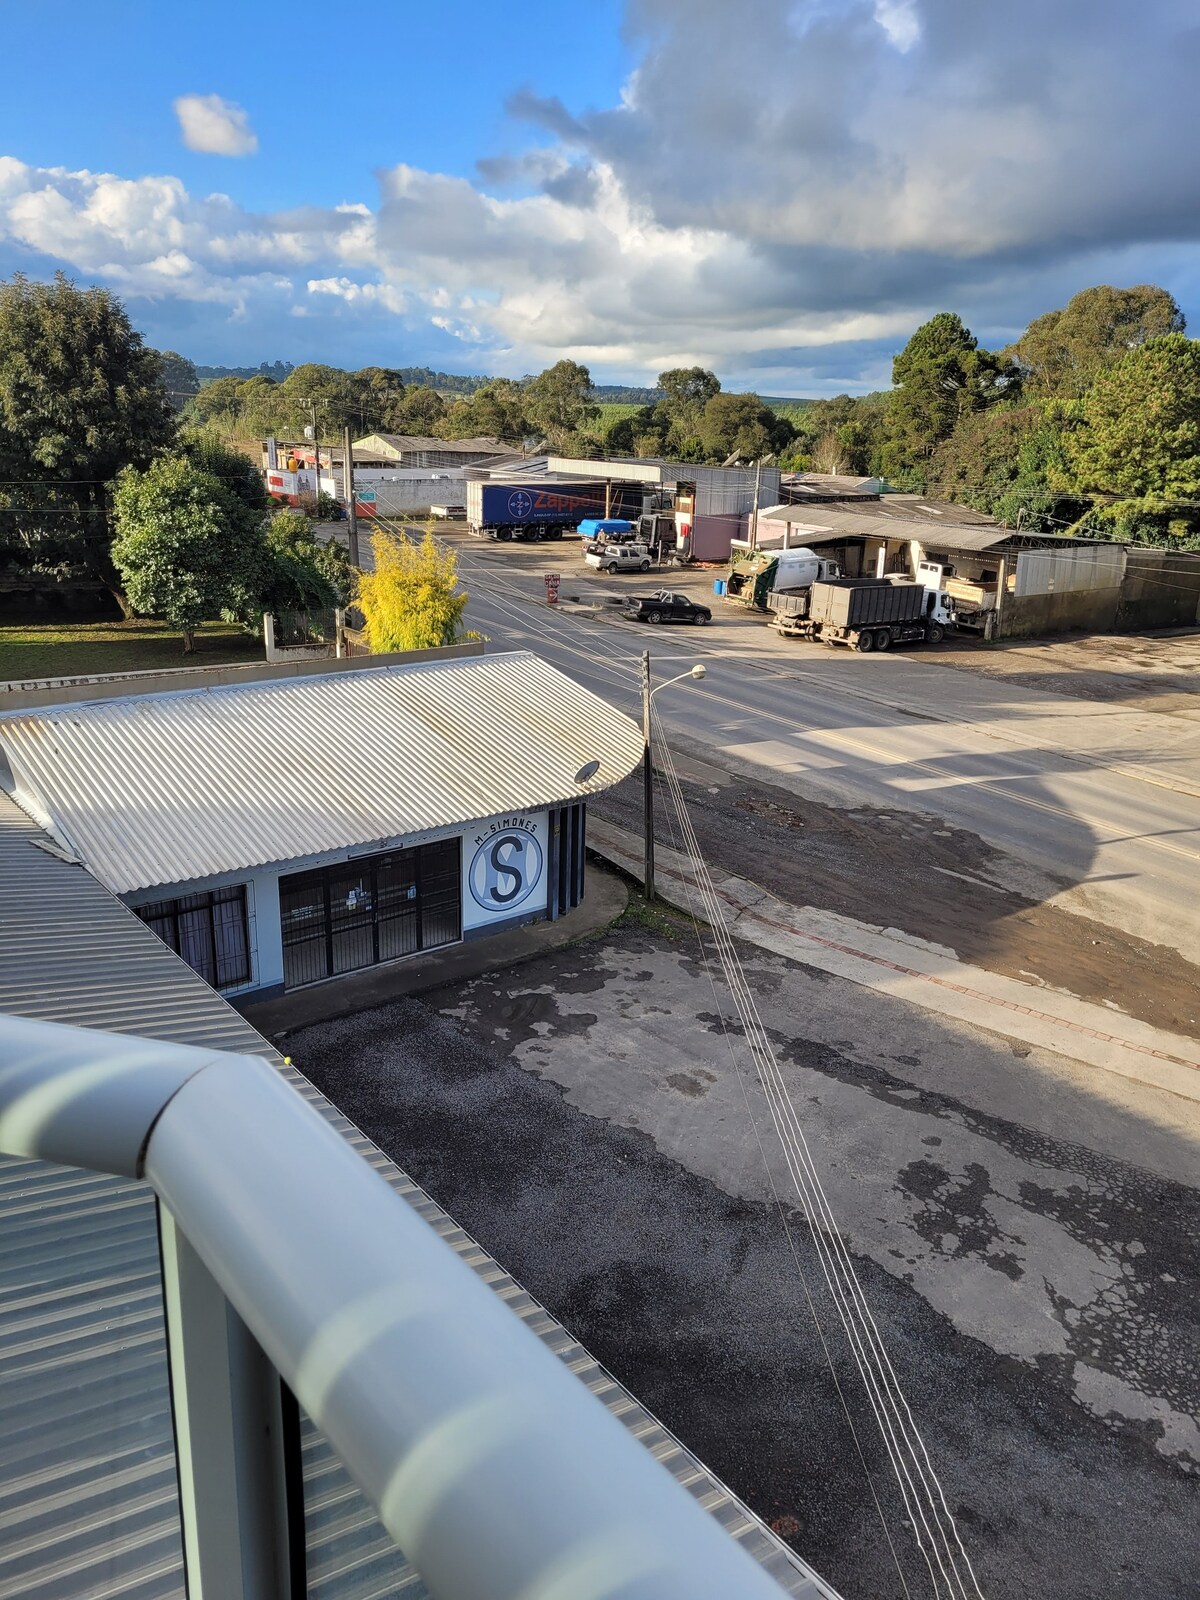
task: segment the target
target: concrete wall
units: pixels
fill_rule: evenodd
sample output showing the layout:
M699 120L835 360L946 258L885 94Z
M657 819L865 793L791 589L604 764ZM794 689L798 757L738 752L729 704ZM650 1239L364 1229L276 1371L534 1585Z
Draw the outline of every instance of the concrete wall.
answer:
M1071 591L1020 596L1009 594L1003 599L998 637L1023 637L1079 630L1090 632L1112 632L1121 590L1114 589Z
M1193 626L1200 622L1200 553L1138 548L1126 550L1126 571L1115 622L1117 631Z
M202 667L182 667L165 671L101 675L82 678L0 683L0 713L53 705L110 699L115 697L265 682L345 671L478 656L485 652L482 640L421 651L387 653L349 659L326 658L314 661Z

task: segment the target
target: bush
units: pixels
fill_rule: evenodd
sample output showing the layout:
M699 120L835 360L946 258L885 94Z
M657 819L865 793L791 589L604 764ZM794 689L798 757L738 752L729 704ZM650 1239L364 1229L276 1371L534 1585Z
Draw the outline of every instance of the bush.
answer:
M459 588L455 552L439 544L429 532L419 544L385 533L375 533L371 540L375 570L358 575L358 601L363 613L369 647L375 653L424 649L452 644L460 640L462 618L469 596Z

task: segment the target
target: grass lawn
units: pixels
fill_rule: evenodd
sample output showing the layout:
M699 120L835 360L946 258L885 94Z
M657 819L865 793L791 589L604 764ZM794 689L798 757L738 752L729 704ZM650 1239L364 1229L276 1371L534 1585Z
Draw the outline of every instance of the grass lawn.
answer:
M0 681L69 677L263 660L263 639L248 635L235 626L218 622L204 624L197 632L195 653L183 655L181 635L160 622L138 620L130 622L70 623L63 622L9 626L0 624Z

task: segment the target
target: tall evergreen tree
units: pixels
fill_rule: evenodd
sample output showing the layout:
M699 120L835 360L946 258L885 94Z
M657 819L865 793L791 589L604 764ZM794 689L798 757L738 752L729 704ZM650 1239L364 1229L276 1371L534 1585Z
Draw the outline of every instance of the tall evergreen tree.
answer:
M123 583L113 561L108 486L123 468L145 466L174 435L175 421L158 354L143 343L118 299L102 288L79 289L60 272L51 283L33 283L20 274L0 285L0 442L1 522L20 528L23 556L31 566L61 563L82 568L111 591L125 616L131 614Z

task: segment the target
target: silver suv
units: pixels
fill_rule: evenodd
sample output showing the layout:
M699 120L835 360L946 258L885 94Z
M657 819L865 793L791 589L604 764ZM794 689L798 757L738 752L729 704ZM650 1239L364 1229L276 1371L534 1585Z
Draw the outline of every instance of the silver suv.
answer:
M604 544L590 545L585 556L586 563L605 572L632 571L647 572L651 565L651 553L646 545L638 543Z

